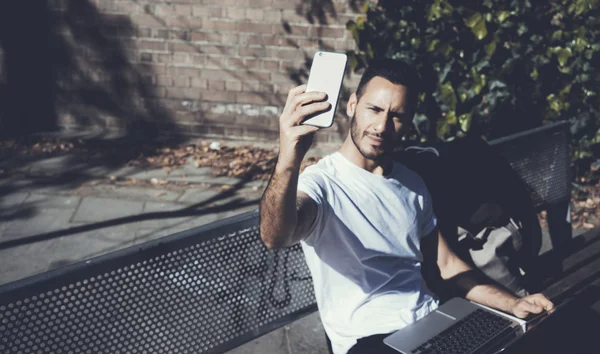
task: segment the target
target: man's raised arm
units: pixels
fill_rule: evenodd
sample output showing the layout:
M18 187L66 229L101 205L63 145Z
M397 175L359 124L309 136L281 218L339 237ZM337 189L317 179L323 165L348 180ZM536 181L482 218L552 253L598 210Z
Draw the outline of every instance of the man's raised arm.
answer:
M288 247L300 242L316 216L316 203L304 193L297 191L300 165L312 143L313 135L320 128L312 126L299 124L308 116L330 109L330 103L324 102L326 95L320 92L305 92L307 86L303 85L291 89L288 95L285 107L280 118L280 147L278 159L274 172L260 202L260 232L263 242L270 248Z

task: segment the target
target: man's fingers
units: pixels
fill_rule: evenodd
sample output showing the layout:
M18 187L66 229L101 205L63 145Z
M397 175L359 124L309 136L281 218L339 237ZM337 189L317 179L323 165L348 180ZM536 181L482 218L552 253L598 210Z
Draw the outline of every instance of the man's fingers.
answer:
M531 296L534 303L542 308L547 311L549 311L553 309L554 308L554 304L547 298L542 294L535 294Z
M521 309L524 311L537 314L542 312L543 311L543 307L537 305L524 299L520 304Z
M296 111L293 115L293 124L298 125L307 117L320 112L325 112L331 108L331 105L327 102L321 102L317 103L313 103L309 105L300 107Z
M290 112L292 113L297 110L304 105L308 105L312 102L318 102L322 101L326 99L326 94L323 92L311 91L313 92L306 92L302 94L295 96L290 103Z
M291 89L290 90L287 97L286 102L286 107L289 106L290 103L296 96L301 94L305 92L307 87L306 83L302 85L298 86Z

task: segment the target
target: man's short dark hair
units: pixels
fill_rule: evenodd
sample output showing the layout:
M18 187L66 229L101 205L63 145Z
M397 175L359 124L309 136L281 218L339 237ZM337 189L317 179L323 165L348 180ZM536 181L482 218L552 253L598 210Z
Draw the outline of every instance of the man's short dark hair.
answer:
M357 98L358 100L362 96L367 85L374 77L381 77L397 85L401 85L408 88L408 99L409 106L413 110L416 106L419 92L418 85L418 77L414 68L408 64L402 61L386 58L376 60L370 63L363 74L356 90Z

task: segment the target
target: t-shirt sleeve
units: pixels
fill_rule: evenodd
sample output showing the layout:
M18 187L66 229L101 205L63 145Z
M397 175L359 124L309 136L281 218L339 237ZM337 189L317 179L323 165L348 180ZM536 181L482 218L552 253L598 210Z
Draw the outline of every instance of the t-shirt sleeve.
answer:
M313 173L304 173L300 175L298 182L298 190L305 193L316 203L317 209L317 214L315 219L311 225L304 240L305 243L312 246L317 242L324 227L325 213L324 205L326 202L323 181L321 177Z
M419 221L420 225L421 238L422 238L430 234L435 228L437 224L437 219L434 212L433 207L432 199L429 190L424 186L422 194L419 198L422 210L421 217Z

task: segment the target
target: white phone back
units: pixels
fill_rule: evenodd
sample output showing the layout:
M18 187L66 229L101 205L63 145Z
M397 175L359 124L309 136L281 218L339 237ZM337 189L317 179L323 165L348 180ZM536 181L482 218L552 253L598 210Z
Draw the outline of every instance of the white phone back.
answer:
M320 51L315 54L310 71L306 92L318 91L327 93L328 98L327 100L331 105L331 109L326 112L308 118L301 123L325 128L330 127L333 123L346 66L347 60L346 54L340 53L326 52Z

